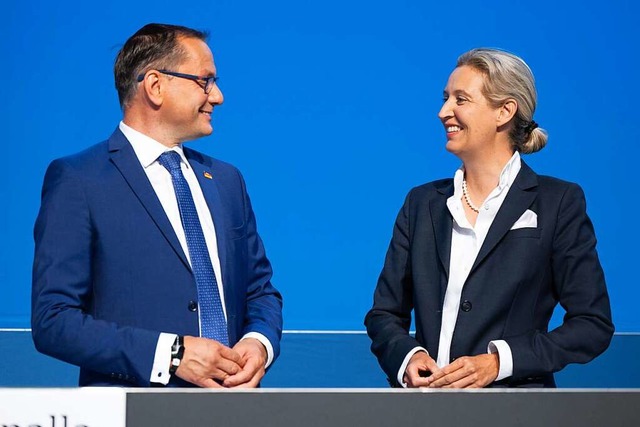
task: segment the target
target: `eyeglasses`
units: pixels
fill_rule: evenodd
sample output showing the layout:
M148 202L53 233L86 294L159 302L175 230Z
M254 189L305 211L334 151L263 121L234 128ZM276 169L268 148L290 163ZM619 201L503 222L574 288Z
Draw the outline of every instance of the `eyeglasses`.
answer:
M203 88L205 94L209 94L216 83L220 77L214 76L196 76L196 75L174 72L167 70L156 70L163 74L185 79L191 80L195 82ZM139 74L136 81L140 82L144 80L144 74ZM200 84L204 81L204 86Z

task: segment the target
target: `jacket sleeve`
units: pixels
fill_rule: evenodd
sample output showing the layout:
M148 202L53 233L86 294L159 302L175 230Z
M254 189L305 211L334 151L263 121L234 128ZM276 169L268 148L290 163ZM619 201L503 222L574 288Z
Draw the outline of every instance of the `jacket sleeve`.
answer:
M608 347L614 331L609 300L604 275L596 250L596 240L592 224L586 212L586 204L583 191L578 185L570 184L561 199L554 233L551 260L551 266L553 286L560 304L566 311L562 325L551 331L535 330L522 335L505 339L512 350L514 367L513 378L520 378L559 371L570 363L586 363L600 354Z
M40 211L34 227L35 251L32 282L32 331L34 343L38 351L72 364L139 385L149 385L154 355L159 332L128 327L120 327L114 323L96 319L91 314L91 302L93 297L92 276L92 244L96 238L91 216L80 174L64 160L57 160L50 165L45 176Z
M410 225L409 216L411 200L410 192L398 215L394 226L392 238L387 252L383 269L379 277L374 294L374 300L372 308L365 317L365 324L368 334L372 341L371 349L377 358L391 385L398 386L397 375L403 361L407 354L414 348L420 346L417 340L409 335L409 330L411 323L411 313L413 309L413 296L410 257Z
M246 267L247 279L246 310L242 335L252 332L260 333L268 339L272 346L275 360L279 354L283 323L282 316L282 296L271 283L272 273L272 267L267 257L263 243L257 231L256 220L246 188L245 182L239 172L238 173L242 188L245 220L247 227L247 258L248 262Z

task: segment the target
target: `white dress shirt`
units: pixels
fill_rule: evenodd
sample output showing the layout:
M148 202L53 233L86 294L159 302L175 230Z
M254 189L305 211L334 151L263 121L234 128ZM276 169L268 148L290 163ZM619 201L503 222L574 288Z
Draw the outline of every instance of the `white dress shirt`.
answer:
M462 165L456 172L454 178L454 195L447 200L447 206L453 218L452 237L450 259L450 273L444 300L438 352L436 363L441 368L449 364L451 344L459 312L461 295L465 282L488 232L509 190L521 168L520 154L516 151L501 172L498 185L488 196L482 204L474 227L469 223L464 212L463 201L462 183L464 176L464 169ZM503 340L496 340L489 343L487 351L491 353L497 352L499 356L499 371L496 381L509 377L513 372L513 360L511 350L507 343ZM417 351L427 351L421 347L416 347L409 352L403 362L398 373L398 382L406 387L403 377L410 359Z
M118 126L130 143L166 214L187 258L191 262L176 196L169 171L157 161L162 153L172 150L178 153L181 159L181 169L191 191L215 275L225 318L227 318L221 269L214 223L213 219L195 174L185 157L181 144L171 149L121 122ZM175 334L161 333L157 343L153 367L151 374L151 382L166 384L170 381L169 369L171 356L171 347L176 338ZM273 361L273 347L267 338L260 333L250 332L242 338L257 338L267 349L268 356L266 367ZM199 322L200 324L200 310L198 310Z

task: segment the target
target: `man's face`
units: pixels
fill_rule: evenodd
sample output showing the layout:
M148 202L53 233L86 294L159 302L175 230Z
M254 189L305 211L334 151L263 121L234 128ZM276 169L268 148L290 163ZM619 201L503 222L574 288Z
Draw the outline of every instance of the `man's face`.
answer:
M180 143L209 135L214 131L211 122L214 107L223 103L223 94L215 83L208 95L204 93L204 82L175 77L167 75L161 75L167 80L165 96L161 109L166 132L169 140ZM183 38L179 40L186 52L186 58L178 68L172 71L204 77L216 76L216 69L211 51L204 41L194 38Z

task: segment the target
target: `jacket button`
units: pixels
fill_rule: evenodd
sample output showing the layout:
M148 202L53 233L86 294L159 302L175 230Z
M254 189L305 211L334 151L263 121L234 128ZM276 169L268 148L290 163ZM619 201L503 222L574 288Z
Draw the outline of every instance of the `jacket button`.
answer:
M472 305L470 301L466 300L462 302L461 307L462 311L467 312L471 311L472 307Z
M198 307L198 305L196 301L190 301L188 305L188 310L192 312L196 312Z

